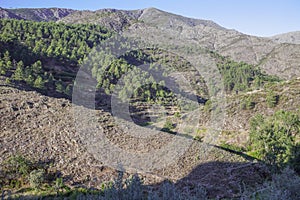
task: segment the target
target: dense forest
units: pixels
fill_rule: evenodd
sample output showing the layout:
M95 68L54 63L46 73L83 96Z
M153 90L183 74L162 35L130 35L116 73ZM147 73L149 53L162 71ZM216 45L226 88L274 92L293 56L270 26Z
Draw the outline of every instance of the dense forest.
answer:
M106 29L96 25L71 25L59 24L52 22L37 22L18 20L1 20L0 23L0 40L1 51L0 70L1 74L10 77L7 81L21 81L26 83L30 86L41 89L53 89L59 92L70 94L71 89L74 77L72 73L78 69L78 66L93 47L99 44L103 40L111 36L111 33ZM60 66L61 69L55 69L55 66Z
M118 58L111 59L111 55L106 52L94 52L93 59L87 58L93 47L99 45L104 40L112 36L113 33L102 27L95 25L87 24L73 25L50 22L36 22L20 20L6 20L2 19L0 22L0 43L1 47L0 58L0 71L2 75L7 75L11 81L21 81L25 82L30 86L41 89L46 88L70 95L75 74L81 64L87 65L92 74L97 80L98 84L97 87L102 89L106 94L111 94L115 87L117 82L122 76L130 71L133 73L142 73L138 66L142 64L152 63L148 66L148 71L152 71L150 75L143 74L139 84L144 87L138 87L132 92L134 99L138 98L144 101L152 101L155 99L163 99L173 95L167 89L163 80L158 81L154 80L153 73L160 73L166 78L171 71L188 72L191 74L187 79L190 83L198 95L208 99L209 95L204 80L188 62L178 56L157 48L133 50ZM258 88L269 82L279 81L278 78L269 76L263 73L258 69L251 65L244 63L238 63L212 52L212 56L217 58L218 62L218 67L223 77L225 90L229 93L233 92L250 90L254 88ZM129 91L132 80L127 82L120 93L120 98L123 99ZM130 44L126 43L122 44L130 48Z

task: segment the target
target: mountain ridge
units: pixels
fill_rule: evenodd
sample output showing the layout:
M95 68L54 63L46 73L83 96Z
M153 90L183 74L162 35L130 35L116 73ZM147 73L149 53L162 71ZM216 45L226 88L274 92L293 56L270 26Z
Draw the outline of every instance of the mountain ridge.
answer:
M0 13L0 18L4 18L21 19L25 20L42 21L46 21L44 22L51 21L56 21L68 15L76 10L64 8L58 8L54 7L52 8L21 8L11 9L1 8ZM9 13L5 16L4 13Z
M196 43L200 47L208 50L217 52L223 56L227 56L236 61L248 63L260 68L268 74L278 76L283 79L290 79L300 76L300 68L299 70L300 57L292 55L300 55L300 41L300 37L292 35L300 32L288 33L272 37L260 37L244 34L236 30L225 28L210 20L194 19L171 13L150 7L149 8L134 10L102 9L94 11L84 10L75 10L55 8L35 9L2 9L2 13L1 18L10 18L23 19L37 21L53 21L71 24L97 24L115 32L123 33L129 31L134 35L145 37L154 36L154 37L163 36L171 37L183 43Z
M275 35L269 38L276 42L281 43L285 43L300 44L300 31L294 31L290 32L284 33L281 34Z
M288 47L280 48L282 44L275 41L272 38L260 37L244 34L238 31L231 29L227 29L210 20L193 19L163 11L155 8L147 8L145 9L129 11L113 9L103 9L95 11L81 11L75 12L60 20L58 22L71 23L93 23L101 25L118 32L131 32L131 34L135 34L146 37L151 36L157 37L157 35L168 35L171 37L182 40L182 42L191 41L195 41L200 46L206 49L217 52L224 56L228 56L237 61L251 64L261 68L269 74L278 76L285 79L289 79L300 75L299 68L300 60L290 59L290 54L289 56L285 49L293 49L294 54L300 52L300 46L296 45L288 44ZM294 74L291 76L291 70ZM276 55L272 54L276 51Z

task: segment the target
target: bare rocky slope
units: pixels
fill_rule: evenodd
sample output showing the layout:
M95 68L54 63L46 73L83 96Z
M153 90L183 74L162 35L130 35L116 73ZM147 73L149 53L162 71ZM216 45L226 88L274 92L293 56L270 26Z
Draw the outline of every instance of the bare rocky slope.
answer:
M295 32L290 32L277 35L271 37L269 38L276 42L281 43L287 43L296 44L300 44L300 31L293 31Z
M0 78L0 137L1 151L0 164L12 155L22 155L33 161L50 163L49 171L63 177L66 184L72 187L82 186L99 188L103 182L112 180L117 177L117 171L99 160L89 149L76 129L73 108L71 102L66 99L46 96L21 85L17 86L5 83L5 77ZM127 169L126 178L131 173L138 172L145 185L156 187L164 181L169 180L175 182L178 187L182 189L193 188L196 184L201 185L207 190L209 197L234 197L240 195L237 188L241 187L241 183L252 186L262 183L268 174L263 165L253 161L250 157L238 155L217 146L223 142L240 146L246 145L248 138L249 119L256 114L272 115L277 110L295 110L300 108L300 94L298 90L300 83L300 78L271 86L272 90L281 97L275 108L268 108L266 101L267 90L260 90L233 96L227 97L226 115L223 129L217 137L214 143L208 144L210 148L204 147L205 144L194 140L186 151L169 165L154 171L143 171ZM111 143L128 152L145 153L162 148L174 137L181 137L162 132L154 136L143 138L134 138L118 125L111 113L99 108L96 112L98 126L103 128L105 134ZM210 114L203 110L200 119L201 136L209 135L209 124ZM243 109L241 105L250 96L255 103L255 107L251 110Z
M6 83L1 76L0 85L0 136L1 152L0 163L4 163L4 161L12 155L22 155L33 161L51 164L48 171L63 177L66 184L72 187L82 186L99 188L104 181L110 181L117 177L117 171L99 160L95 159L95 155L90 152L74 126L74 116L72 110L72 105L69 100L45 96L35 91L30 91L30 88L23 87L15 88L15 86ZM203 149L205 144L194 140L186 152L169 165L151 172L143 171L133 171L127 170L127 173L131 173L138 172L146 185L151 185L155 187L165 180L170 180L174 182L182 189L192 188L196 185L201 185L207 189L209 197L233 197L239 194L238 188L242 182L248 185L253 185L261 183L266 177L268 173L264 167L260 164L213 146ZM128 152L143 153L162 148L173 137L180 137L162 132L158 135L154 135L151 140L147 137L145 142L142 138L134 138L126 133L116 125L111 113L102 110L98 110L96 116L99 117L99 124L112 144L116 145Z
M58 21L70 23L94 23L103 25L118 32L126 30L130 30L134 34L142 34L146 37L150 37L155 33L165 37L172 37L176 40L179 39L185 41L193 41L201 47L209 50L216 51L222 55L231 57L234 61L243 61L260 67L268 73L274 75L287 79L299 76L299 57L293 55L300 55L300 45L295 42L292 44L283 44L279 43L273 38L266 38L247 35L234 30L224 28L212 21L188 18L159 10L155 8L149 8L141 10L127 11L111 9L106 9L95 11L77 11ZM290 33L288 37L292 37L293 33ZM291 55L289 52L292 50Z

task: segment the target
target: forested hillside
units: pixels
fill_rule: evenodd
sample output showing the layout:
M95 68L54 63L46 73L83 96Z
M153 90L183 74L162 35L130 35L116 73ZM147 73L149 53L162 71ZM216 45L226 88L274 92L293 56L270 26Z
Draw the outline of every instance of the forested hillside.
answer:
M26 21L20 20L1 20L1 42L1 59L0 66L1 74L8 76L8 81L14 81L26 83L29 86L41 89L48 89L63 93L70 94L75 72L78 70L80 64L84 58L91 50L95 46L101 43L101 41L111 36L111 33L106 29L96 25L68 25L52 23Z
M59 82L58 87L58 91L64 91L59 87L67 88L72 81L68 75L77 71L84 58L89 54L92 48L100 44L102 40L110 37L112 33L106 29L96 25L83 24L79 25L72 25L52 23L24 21L20 20L1 20L1 74L6 74L16 81L24 81L32 86L37 77L41 83L53 89L53 82L62 80L64 83ZM154 50L140 50L133 52L120 59L111 65L107 71L108 75L100 74L105 77L97 77L99 87L103 86L107 93L113 88L113 83L125 73L135 64L140 64L144 62L152 63L157 62L161 65L172 66L176 70L183 71L192 68L188 63L181 63L180 59L175 55L171 55L167 52L162 52L158 49ZM272 80L276 80L276 78L269 78L258 69L251 65L244 63L238 63L215 53L211 55L217 57L219 61L218 66L224 78L226 91L244 91L250 88L262 86L265 81ZM96 77L97 63L89 63L94 76ZM203 82L197 90L203 90L201 95L207 96ZM195 77L192 81L196 86ZM96 57L100 55L92 55Z

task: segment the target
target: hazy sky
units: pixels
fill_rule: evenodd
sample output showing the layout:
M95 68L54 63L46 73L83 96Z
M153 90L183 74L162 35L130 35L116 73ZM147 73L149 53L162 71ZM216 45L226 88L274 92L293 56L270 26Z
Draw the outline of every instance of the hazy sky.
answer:
M0 0L0 7L9 8L13 8L32 7L36 8L45 7L59 7L86 10L95 10L103 8L132 9L138 9L150 7L155 7L159 9L186 16L196 18L212 20L224 27L234 29L247 34L262 36L269 36L281 33L300 30L300 0Z

